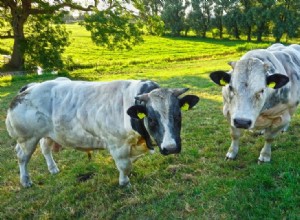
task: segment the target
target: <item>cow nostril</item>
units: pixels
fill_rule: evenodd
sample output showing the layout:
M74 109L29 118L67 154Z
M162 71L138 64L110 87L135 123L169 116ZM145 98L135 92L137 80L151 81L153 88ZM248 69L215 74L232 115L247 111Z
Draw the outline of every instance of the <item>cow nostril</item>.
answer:
M252 122L251 120L247 119L240 118L236 118L232 121L234 121L234 126L237 128L242 128L247 129L251 126Z
M176 145L172 145L171 147L171 145L167 147L164 147L160 150L161 154L165 155L174 154L180 153L181 149L181 147L179 147Z

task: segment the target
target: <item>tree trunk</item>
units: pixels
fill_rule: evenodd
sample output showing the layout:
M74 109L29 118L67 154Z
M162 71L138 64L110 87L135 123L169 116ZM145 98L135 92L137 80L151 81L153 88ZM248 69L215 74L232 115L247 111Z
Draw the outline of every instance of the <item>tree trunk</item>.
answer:
M24 68L24 45L25 41L24 30L24 25L28 17L28 15L20 13L19 14L17 9L16 11L12 11L12 24L14 36L14 39L13 50L10 62L7 64L12 68L18 70L20 70Z
M239 24L235 23L234 28L234 35L236 39L240 39L239 30L238 25Z
M223 39L223 26L221 22L219 30L219 35L220 39Z
M251 33L252 31L251 26L249 26L247 32L247 41L249 41L250 43L251 39Z
M203 30L202 34L202 38L206 38L207 26L205 24Z
M280 36L276 36L275 42L278 43L280 43L281 36L279 37Z
M257 30L258 28L257 35L257 42L262 42L262 39L263 33L266 28L265 24L264 23L260 23L262 24L259 24Z
M257 42L262 42L262 33L260 32L258 32L257 38Z

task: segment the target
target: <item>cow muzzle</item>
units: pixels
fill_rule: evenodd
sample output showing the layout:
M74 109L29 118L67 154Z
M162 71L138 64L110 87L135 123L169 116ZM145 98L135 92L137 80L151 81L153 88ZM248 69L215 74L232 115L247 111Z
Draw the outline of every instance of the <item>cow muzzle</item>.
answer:
M234 125L236 128L249 129L251 127L252 121L248 119L242 118L236 118L234 119L233 120Z
M160 153L164 155L175 154L177 154L181 152L181 147L176 145L177 144L171 144L173 145L168 145L161 148L160 149Z

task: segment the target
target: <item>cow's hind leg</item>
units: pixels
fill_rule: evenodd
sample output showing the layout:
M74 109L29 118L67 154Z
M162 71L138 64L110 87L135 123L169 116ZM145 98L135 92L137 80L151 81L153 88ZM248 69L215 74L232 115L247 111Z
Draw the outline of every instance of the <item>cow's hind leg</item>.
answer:
M17 154L19 164L20 174L20 180L21 184L25 187L30 187L32 184L28 171L27 166L30 159L32 155L36 148L38 140L37 141L34 137L23 142L17 144L15 149Z
M122 148L117 150L116 149L111 151L111 155L112 155L115 161L117 167L119 171L119 185L122 186L130 186L130 182L129 177L128 177L131 171L132 167L132 163L130 159L129 154L124 148L122 150Z
M238 153L239 147L239 139L241 135L241 130L233 127L231 127L231 144L230 148L229 148L225 158L226 160L230 159L231 160L235 159Z
M42 138L40 141L40 145L42 152L44 156L45 157L49 172L52 174L55 174L59 172L59 170L53 158L52 153L52 146L56 144L52 139L48 138Z

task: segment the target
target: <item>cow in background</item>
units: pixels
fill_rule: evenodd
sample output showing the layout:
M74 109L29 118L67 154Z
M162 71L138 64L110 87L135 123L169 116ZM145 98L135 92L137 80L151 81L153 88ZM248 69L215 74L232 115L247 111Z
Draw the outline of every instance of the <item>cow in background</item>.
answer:
M300 95L300 45L283 46L282 44L275 44L266 49L258 49L250 51L243 55L239 61L230 63L233 69L229 72L217 71L211 73L210 78L217 84L222 86L223 102L223 113L230 123L232 140L231 145L226 155L227 160L236 158L239 147L239 139L243 129L256 129L264 131L265 143L261 151L258 159L259 163L264 162L269 162L271 159L271 144L278 132L286 129L299 103Z
M108 82L96 82L74 81L64 78L57 79L29 85L13 99L7 112L6 125L9 135L17 141L16 150L19 163L20 175L20 182L25 187L30 187L32 183L27 169L27 165L39 141L42 151L47 163L50 173L54 174L60 171L52 158L51 147L56 144L64 146L71 146L77 149L87 151L99 149L107 149L112 156L119 171L119 185L124 186L129 184L129 174L132 168L132 162L140 156L153 148L153 144L158 145L162 155L175 154L181 152L181 140L180 136L181 126L181 108L188 109L192 108L199 100L198 96L190 95L178 98L189 89L176 89L160 88L158 84L152 81L130 80L123 80Z

